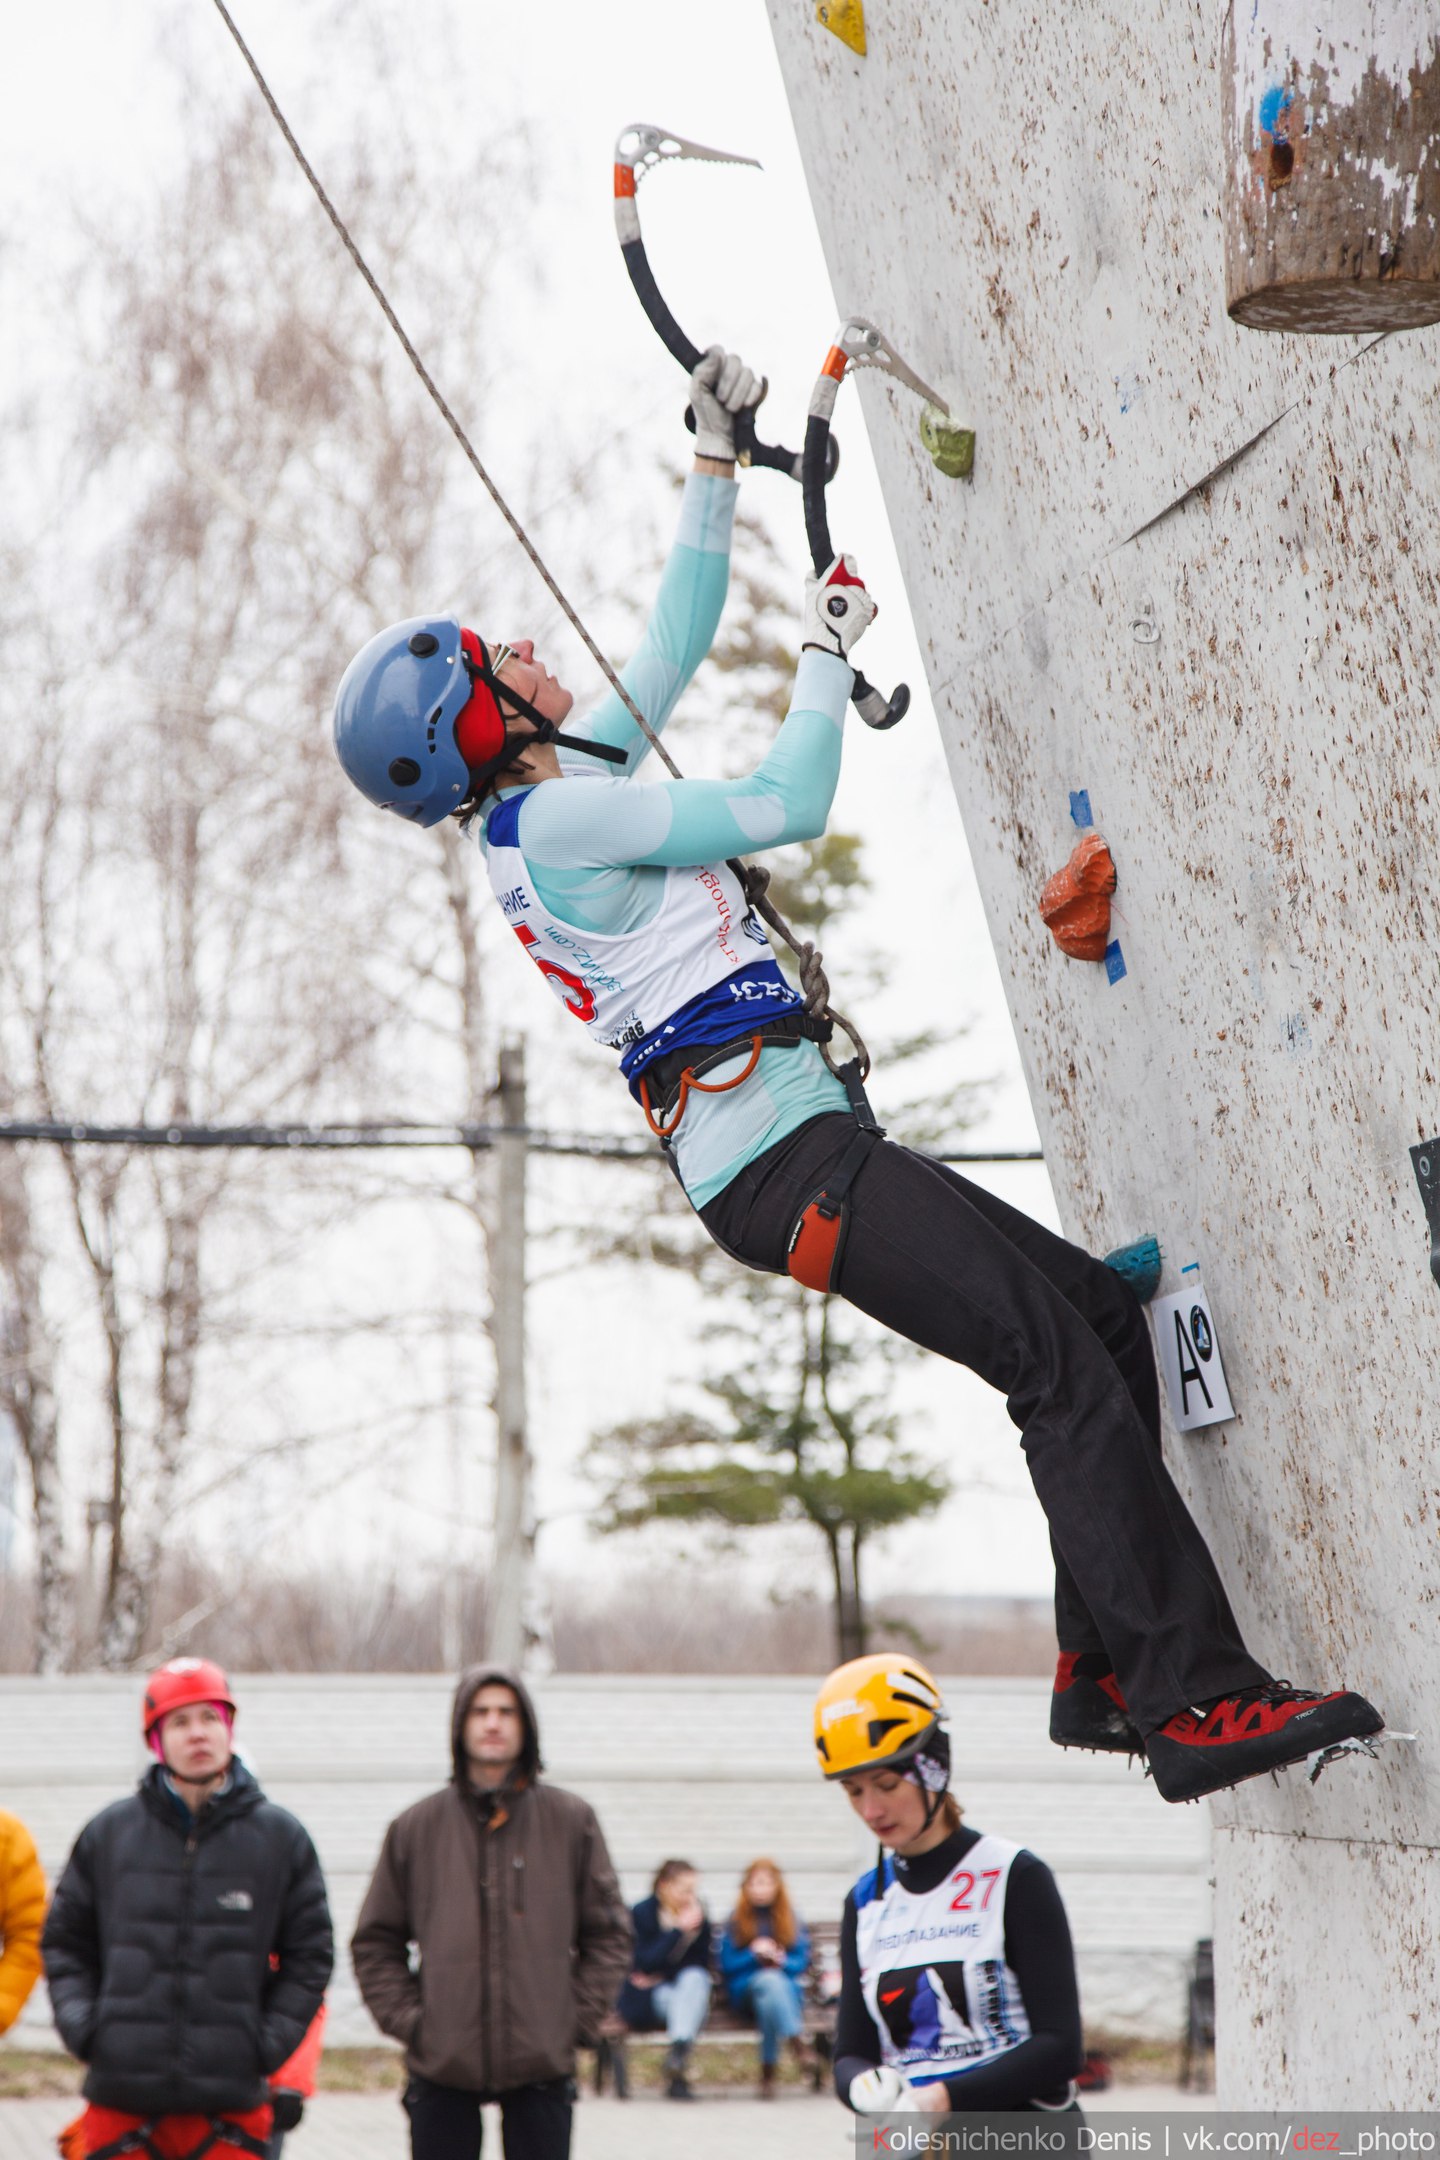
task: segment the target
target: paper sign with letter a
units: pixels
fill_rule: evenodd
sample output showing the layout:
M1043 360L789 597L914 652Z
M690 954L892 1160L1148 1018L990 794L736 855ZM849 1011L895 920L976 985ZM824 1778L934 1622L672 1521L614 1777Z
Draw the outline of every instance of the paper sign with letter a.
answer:
M1182 1431L1227 1421L1234 1416L1208 1300L1197 1273L1189 1278L1189 1286L1178 1293L1155 1299L1151 1306L1159 1359L1175 1424Z

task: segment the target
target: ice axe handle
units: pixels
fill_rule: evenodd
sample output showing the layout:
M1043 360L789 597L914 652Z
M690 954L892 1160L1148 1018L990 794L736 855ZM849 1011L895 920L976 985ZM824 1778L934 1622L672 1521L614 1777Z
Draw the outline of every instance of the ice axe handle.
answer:
M828 450L832 443L828 420L812 412L808 419L802 465L803 494L807 536L815 576L822 576L836 557L829 531L824 479ZM889 698L856 670L850 699L865 724L879 731L895 726L908 710L911 694L908 686L901 682Z
M660 292L646 254L643 241L639 238L622 243L622 253L631 282L652 325L674 359L690 374L703 356L678 324ZM783 445L764 443L756 437L754 415L746 412L737 419L736 442L741 462L782 472L798 481L802 478L803 458ZM826 485L838 467L838 445L830 441L824 469ZM686 407L686 424L692 433L696 430L693 409Z
M736 445L738 461L743 465L771 469L782 472L797 482L803 482L803 456L782 445L763 442L756 436L754 413L742 412L736 419ZM840 462L839 444L831 435L827 439L825 485L832 480ZM693 407L686 406L685 425L693 435L697 429Z

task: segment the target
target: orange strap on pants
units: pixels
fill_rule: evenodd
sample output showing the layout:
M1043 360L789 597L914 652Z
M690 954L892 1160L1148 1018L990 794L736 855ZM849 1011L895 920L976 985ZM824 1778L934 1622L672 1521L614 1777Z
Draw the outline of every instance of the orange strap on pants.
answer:
M802 1285L824 1294L837 1288L849 1218L849 1191L873 1144L882 1136L871 1126L859 1130L824 1186L803 1205L791 1231L787 1259L787 1272Z

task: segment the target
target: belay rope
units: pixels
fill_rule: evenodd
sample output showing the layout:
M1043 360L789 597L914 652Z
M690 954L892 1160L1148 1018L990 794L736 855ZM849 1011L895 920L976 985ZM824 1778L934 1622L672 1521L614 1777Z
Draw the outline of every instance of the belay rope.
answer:
M224 1L212 2L238 48L276 124L353 263L372 294L425 389L529 561L610 686L674 779L684 775L571 605L479 457L460 422L440 390L301 147ZM767 895L772 873L762 866L732 858L727 865L741 882L747 901L796 957L805 1014L819 1031L816 1036L827 1065L842 1081L850 1070L861 1083L870 1071L870 1053L852 1022L832 1006L822 956L813 942L798 937ZM853 1044L855 1057L838 1066L831 1055L828 1033L837 1026Z

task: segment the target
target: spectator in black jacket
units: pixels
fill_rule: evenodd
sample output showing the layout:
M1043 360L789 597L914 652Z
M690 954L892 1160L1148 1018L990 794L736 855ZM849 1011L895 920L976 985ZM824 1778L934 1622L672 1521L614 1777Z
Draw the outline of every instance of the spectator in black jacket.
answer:
M665 2059L668 2098L688 2101L697 2097L685 2076L691 2048L706 2020L712 1988L712 1927L698 1896L698 1873L687 1860L665 1860L654 1879L653 1894L631 1909L636 1938L632 1968L619 1998L618 2011L631 2030L665 2030L669 2043Z
M187 2151L212 2134L211 2155L263 2154L272 2127L266 2077L294 2052L319 2006L333 1963L331 1922L318 1857L301 1823L270 1801L231 1749L235 1707L225 1675L207 1660L174 1660L146 1683L145 1737L158 1759L134 1795L105 1809L82 1829L56 1890L41 1944L55 2022L68 2050L87 2065L86 2150L97 2155L143 2126L155 2151Z

